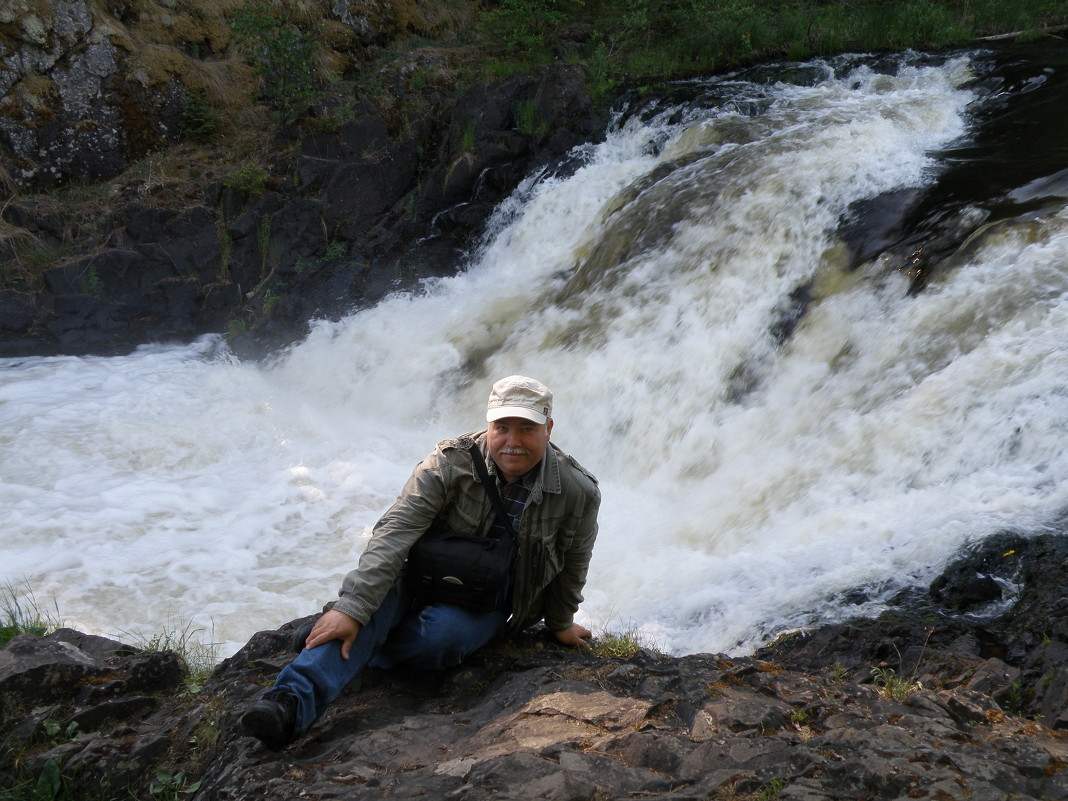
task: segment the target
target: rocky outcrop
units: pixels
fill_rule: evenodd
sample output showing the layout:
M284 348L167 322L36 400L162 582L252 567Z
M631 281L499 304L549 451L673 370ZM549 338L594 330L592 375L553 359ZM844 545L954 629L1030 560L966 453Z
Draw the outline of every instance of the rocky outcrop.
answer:
M233 339L234 350L241 356L262 356L305 335L309 319L331 319L374 304L391 292L416 290L425 279L457 273L493 209L527 176L537 171L558 174L578 166L567 159L572 147L602 137L607 120L588 98L583 68L560 65L443 95L433 92L411 102L403 134L391 137L389 123L371 103L357 104L358 117L330 134L307 134L300 140L300 157L287 167L304 207L317 209L323 238L317 250L302 257L283 243L298 241L276 225L291 224L292 201L284 202L272 220L272 237L277 232L280 255L265 286L254 297L255 318L250 331ZM268 288L272 294L270 313L264 313L262 298Z
M305 335L309 319L335 317L375 303L390 292L415 289L424 278L454 273L494 206L536 167L569 168L563 160L570 148L597 136L605 121L593 112L581 68L559 66L458 92L430 88L419 98L409 97L400 129L369 101L359 97L327 99L317 113L328 114L330 103L347 103L344 123L286 129L277 155L269 171L250 166L250 174L209 186L191 201L176 207L159 198L134 195L117 205L106 225L107 235L44 273L44 288L0 291L0 356L123 353L150 341L187 341L202 334L230 332L238 355L258 358ZM76 222L36 203L15 198L3 207L2 222L47 244L70 240Z
M224 154L227 142L203 142L178 160L185 174L176 179L155 171L149 155L189 144L205 114L229 117L229 130L265 123L266 115L252 116L257 75L238 54L259 52L227 23L240 4L196 7L150 0L132 5L108 0L16 0L0 9L0 194L0 263L0 356L122 353L148 342L186 341L206 333L230 333L237 353L258 358L305 335L309 319L338 316L376 302L389 292L416 288L423 278L454 273L492 208L534 168L560 162L570 147L597 137L606 120L593 112L581 68L562 65L473 86L459 82L456 56L434 47L362 76L360 72L385 43L431 25L411 3L340 1L315 10L297 9L284 21L315 37L316 61L359 81L325 85L289 101L297 104L271 143L269 133L255 158L233 173L200 178L196 162ZM74 181L94 182L97 196L65 209L34 192ZM23 261L51 261L48 270L23 265Z
M1068 645L1061 637L1067 546L1062 536L1031 538L1008 534L988 542L947 570L930 593L905 597L878 620L828 626L782 638L750 658L708 654L671 658L642 650L622 659L562 648L536 631L478 653L461 667L443 674L369 671L333 705L305 739L277 753L241 733L237 717L292 657L292 634L307 618L258 635L203 682L186 680L177 691L174 654L145 654L119 643L66 630L43 637L20 635L0 653L0 714L7 759L32 776L54 774L92 786L128 787L139 797L155 797L165 789L196 799L388 798L545 799L702 798L861 799L1068 799L1068 696L1062 674ZM985 589L966 599L976 574L1019 594L1007 609Z
M71 178L103 179L118 175L135 159L155 148L179 141L182 131L181 118L189 90L177 69L150 69L147 48L131 37L124 22L132 22L131 9L81 0L13 0L0 11L0 43L4 51L0 59L0 151L4 156L2 165L12 183L25 188L50 186ZM175 64L189 58L169 47L167 54ZM235 79L242 70L235 64Z

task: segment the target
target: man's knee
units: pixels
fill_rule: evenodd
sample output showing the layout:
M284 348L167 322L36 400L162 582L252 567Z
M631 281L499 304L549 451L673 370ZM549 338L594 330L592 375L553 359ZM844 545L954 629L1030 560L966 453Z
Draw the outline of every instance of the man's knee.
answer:
M420 635L428 651L440 653L461 650L470 639L470 634L467 616L459 607L443 604L434 604L425 607L420 613Z
M486 643L498 632L504 622L501 613L485 613L473 612L462 607L445 604L433 604L420 611L420 638L428 652L440 655L443 666L452 667Z

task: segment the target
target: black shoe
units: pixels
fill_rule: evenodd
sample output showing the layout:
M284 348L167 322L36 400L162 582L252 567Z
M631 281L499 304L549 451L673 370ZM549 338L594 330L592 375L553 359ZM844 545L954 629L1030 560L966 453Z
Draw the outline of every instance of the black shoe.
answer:
M283 748L293 741L297 704L296 696L285 690L275 689L268 692L259 700L253 703L241 717L241 723L247 732L258 739L267 747L275 750Z

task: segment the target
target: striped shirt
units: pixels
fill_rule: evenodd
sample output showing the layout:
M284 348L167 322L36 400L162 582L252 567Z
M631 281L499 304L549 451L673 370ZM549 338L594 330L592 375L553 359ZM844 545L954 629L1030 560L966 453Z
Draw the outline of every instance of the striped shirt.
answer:
M521 518L530 493L529 483L532 479L529 473L510 483L503 483L498 478L497 489L507 516L507 521L510 531L504 527L499 519L495 519L491 532L492 537L498 538L506 534L514 539L518 531Z

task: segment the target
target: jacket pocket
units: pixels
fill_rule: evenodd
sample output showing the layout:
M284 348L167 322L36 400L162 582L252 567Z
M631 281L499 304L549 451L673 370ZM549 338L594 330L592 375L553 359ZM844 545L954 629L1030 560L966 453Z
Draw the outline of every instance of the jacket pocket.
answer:
M558 537L549 539L538 539L534 544L536 566L535 575L537 576L536 589L540 591L546 587L563 569L565 549L561 547Z

